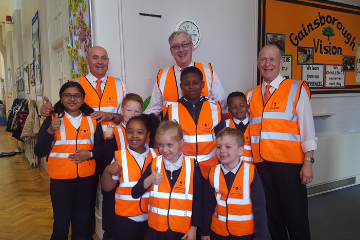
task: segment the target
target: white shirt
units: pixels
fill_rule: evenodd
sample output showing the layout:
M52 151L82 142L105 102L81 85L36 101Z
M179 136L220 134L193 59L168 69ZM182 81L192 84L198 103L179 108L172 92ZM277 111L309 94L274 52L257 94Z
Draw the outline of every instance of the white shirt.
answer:
M312 151L317 149L317 139L315 136L315 130L312 112L311 105L306 89L302 85L302 88L300 92L300 96L296 108L296 113L298 121L298 124L300 131L301 146L304 152ZM275 79L269 84L271 85L270 92L272 94L278 88L280 84L285 78L279 74L276 79ZM261 87L262 95L264 95L267 84L264 80Z
M165 169L171 172L172 174L172 172L177 170L181 168L182 167L183 159L183 154L181 151L180 154L181 152L180 156L175 163L171 163L171 162L163 157L163 161L164 163Z
M76 117L74 117L69 114L65 111L64 110L65 114L71 123L74 127L76 129L78 129L80 126L82 118L82 114L80 110L80 115L79 115Z
M227 100L226 102L227 97L224 90L222 85L215 71L213 71L213 84L210 93L209 99L212 100L218 101L222 109L222 112L226 112L227 108ZM146 114L155 113L153 114L158 115L162 110L163 101L163 97L161 92L158 87L157 83L155 83L152 94L150 102L148 106L144 112ZM174 72L177 84L178 92L178 99L182 97L182 91L180 87L180 83L181 69L178 65L174 65ZM189 66L194 66L194 62L191 62Z
M145 161L149 153L149 147L146 143L145 146L145 152L140 154L130 149L129 145L128 144L127 149L133 157L139 166L141 170L143 169ZM143 214L137 216L131 217L127 217L130 219L137 222L142 222L147 220L148 219L148 215L147 213L143 213ZM117 180L119 179L119 175L114 175L113 174L112 179ZM113 159L111 163L115 162L115 159Z
M238 126L241 121L245 126L248 122L248 118L246 118L242 121L234 117L233 118L234 124L235 122Z
M228 171L221 162L220 166L225 176L228 172L231 172L235 174L235 176L237 172L240 167L240 166L242 162L241 158L239 162L231 171Z

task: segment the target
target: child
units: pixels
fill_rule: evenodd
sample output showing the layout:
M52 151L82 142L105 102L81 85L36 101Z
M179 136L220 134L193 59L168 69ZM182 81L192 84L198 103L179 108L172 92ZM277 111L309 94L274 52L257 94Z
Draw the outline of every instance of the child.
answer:
M148 220L149 227L144 239L149 240L163 240L182 239L195 240L196 228L201 226L201 185L200 181L201 175L194 159L186 157L180 151L184 141L181 127L177 123L170 121L161 123L156 134L156 139L161 156L154 159L149 165L140 179L131 192L133 198L137 198L150 189Z
M244 150L244 138L242 133L236 129L226 127L217 134L216 139L217 143L216 150L216 155L221 163L210 170L208 179L205 185L203 200L203 217L202 240L210 240L210 235L212 240L254 240L266 240L267 234L267 225L265 197L261 181L258 175L254 165L242 162L240 158Z
M46 118L40 129L37 142L34 148L35 154L39 157L48 156L48 170L50 178L50 193L52 202L54 217L53 231L51 239L68 239L68 235L70 223L72 227L72 232L71 239L85 239L88 228L88 221L90 205L90 200L94 182L95 164L95 160L102 157L102 147L104 140L101 126L88 116L94 111L84 101L85 91L78 82L67 82L61 88L59 94L61 99L54 105L54 114Z
M221 108L218 102L211 101L201 95L201 92L204 85L202 72L197 67L186 67L181 73L181 81L180 85L184 95L178 102L170 105L166 114L164 120L175 121L179 123L183 130L184 134L184 145L182 149L185 156L196 159L199 164L203 176L206 180L210 168L217 165L218 161L215 154L215 149L216 145L215 136L219 131L225 127L225 123L224 118L221 112Z
M154 138L156 130L159 124L159 120L155 115L151 115L141 114L143 115L133 117L127 122L126 129L126 137L128 140L128 145L126 149L119 150L115 152L115 162L106 167L101 179L101 183L103 191L111 191L116 186L118 181L120 183L116 190L115 199L115 210L116 214L114 221L113 239L123 239L132 240L143 239L148 226L147 219L149 192L145 193L140 197L135 199L131 197L131 189L137 182L152 159L159 155L156 151L149 147L146 143L149 137Z
M226 126L228 127L235 128L239 129L243 134L246 130L248 125L248 120L247 116L248 108L247 101L244 93L240 92L233 92L229 94L227 98L228 112L232 114L233 118L231 118L226 120Z

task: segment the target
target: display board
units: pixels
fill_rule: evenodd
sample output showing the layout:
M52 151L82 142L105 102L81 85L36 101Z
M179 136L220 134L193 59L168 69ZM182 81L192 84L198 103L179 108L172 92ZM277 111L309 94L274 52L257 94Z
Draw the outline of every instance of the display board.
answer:
M259 0L259 49L268 44L276 44L281 49L284 60L284 65L281 70L281 74L288 78L301 79L307 82L310 88L312 93L335 93L360 92L360 28L358 24L360 21L360 7L330 1L312 0L301 0L297 1L287 0ZM257 82L261 81L260 74Z

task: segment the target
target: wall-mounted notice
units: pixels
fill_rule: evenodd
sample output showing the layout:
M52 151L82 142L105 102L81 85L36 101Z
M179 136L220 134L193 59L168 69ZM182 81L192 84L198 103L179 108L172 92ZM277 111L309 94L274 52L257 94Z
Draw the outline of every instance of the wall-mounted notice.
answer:
M345 73L342 69L341 65L326 65L325 70L325 87L330 88L336 87L337 88L341 87L345 87Z
M283 55L282 58L284 59L284 63L281 69L280 68L280 73L283 77L288 79L292 79L292 55Z
M302 65L302 77L301 79L307 82L308 86L312 88L323 88L324 86L324 65L320 64L312 64L310 65Z

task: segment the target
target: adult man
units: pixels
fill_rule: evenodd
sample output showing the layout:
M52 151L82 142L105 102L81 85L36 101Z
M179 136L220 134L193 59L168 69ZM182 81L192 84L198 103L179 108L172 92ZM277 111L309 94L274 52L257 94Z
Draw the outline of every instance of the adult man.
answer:
M189 66L194 66L200 69L203 73L205 85L202 92L202 95L212 100L218 101L223 111L226 111L226 97L225 92L218 77L214 71L213 71L210 63L205 64L192 62L192 54L194 47L190 35L185 31L175 31L170 36L168 40L170 47L170 51L176 63L174 66L166 68L160 70L157 77L157 81L154 86L150 102L144 113L148 114L153 113L157 116L162 110L165 117L166 108L169 104L174 103L183 96L180 86L180 76L182 69L183 69Z
M268 226L273 240L286 240L289 234L290 240L310 240L306 183L310 183L313 178L312 165L314 161L313 156L314 151L317 147L317 141L315 133L310 101L310 90L304 81L285 79L279 74L283 61L280 49L274 45L267 45L260 51L257 61L258 68L264 80L262 84L249 91L247 96L250 107L250 123L251 147L254 161L263 184L266 197L268 218Z
M99 46L94 46L89 51L86 58L86 63L89 67L89 74L69 81L78 81L85 90L85 102L96 111L89 116L101 123L104 134L109 124L114 125L120 123L122 120L122 115L120 114L122 101L126 93L126 88L124 82L119 79L106 75L108 69L109 61L108 55L106 50ZM114 207L115 201L114 197L115 191L111 191L104 195L103 206L103 228L105 231L103 239L110 239L109 235L111 235L111 214L114 214ZM96 177L92 202L92 208L90 211L89 239L95 232L95 196L98 177ZM41 108L41 115L48 117L53 109L51 103L47 97L44 98L46 102ZM97 174L101 174L105 168L110 162L109 159L102 159L97 162Z

